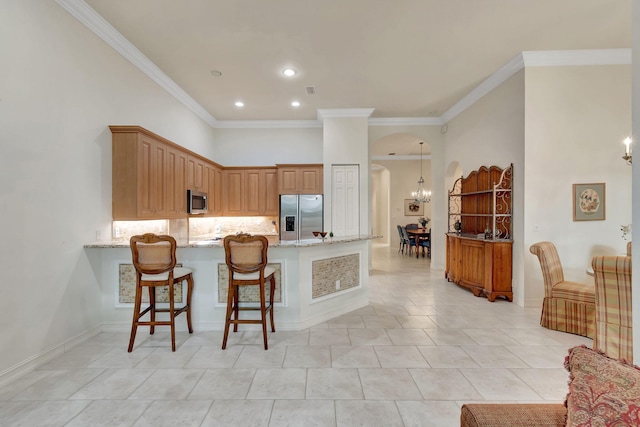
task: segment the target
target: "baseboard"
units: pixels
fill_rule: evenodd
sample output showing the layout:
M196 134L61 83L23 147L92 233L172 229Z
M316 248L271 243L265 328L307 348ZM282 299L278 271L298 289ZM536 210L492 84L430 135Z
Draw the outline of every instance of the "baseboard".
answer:
M5 370L0 373L0 387L4 386L34 370L58 356L68 351L76 346L101 332L103 326L99 325L74 337L60 344L51 347Z

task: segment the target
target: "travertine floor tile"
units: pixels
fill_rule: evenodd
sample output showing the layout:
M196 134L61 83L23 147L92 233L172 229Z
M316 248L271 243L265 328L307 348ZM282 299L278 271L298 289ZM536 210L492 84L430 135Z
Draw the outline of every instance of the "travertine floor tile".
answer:
M569 348L578 345L593 345L588 338L546 329L539 326L540 309L523 308L501 299L493 303L445 280L441 271L429 271L429 260L398 254L397 249L373 244L372 271L369 278L370 304L302 331L269 332L269 351L264 351L261 331L254 325L242 325L239 332L230 334L226 351L221 349L222 331L197 331L188 335L182 322L177 333L177 352L171 352L168 330L160 329L152 337L144 327L139 329L133 353L126 353L130 331L100 333L37 369L0 388L0 425L41 426L159 426L163 425L255 427L304 426L458 426L461 405L466 402L562 402L568 390L568 375L562 364Z

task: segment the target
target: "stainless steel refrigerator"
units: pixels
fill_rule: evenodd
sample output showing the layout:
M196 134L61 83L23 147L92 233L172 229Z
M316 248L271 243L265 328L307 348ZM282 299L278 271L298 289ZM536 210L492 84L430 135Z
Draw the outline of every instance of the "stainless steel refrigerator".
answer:
M314 231L323 231L323 195L280 195L280 240L298 240L315 238L313 234Z

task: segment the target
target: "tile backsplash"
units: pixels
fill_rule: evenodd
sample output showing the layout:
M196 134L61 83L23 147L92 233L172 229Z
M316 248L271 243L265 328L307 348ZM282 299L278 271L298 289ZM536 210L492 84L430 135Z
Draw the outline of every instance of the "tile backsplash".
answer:
M128 241L131 236L145 233L166 234L172 235L177 241L200 240L211 239L241 232L266 235L279 235L277 217L192 217L188 218L165 220L118 221L112 221L112 241Z
M251 234L274 235L278 235L277 217L203 217L201 218L189 218L189 239L191 240L216 238L239 232L246 232Z

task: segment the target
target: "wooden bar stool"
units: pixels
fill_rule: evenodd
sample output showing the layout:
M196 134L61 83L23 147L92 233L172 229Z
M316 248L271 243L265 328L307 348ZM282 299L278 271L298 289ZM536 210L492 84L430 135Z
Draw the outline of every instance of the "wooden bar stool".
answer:
M171 335L172 351L175 351L175 317L184 312L186 313L189 333L193 332L191 320L191 298L193 286L192 269L176 266L176 242L173 237L166 235L156 235L152 233L142 235L132 236L130 241L133 263L136 270L136 289L133 319L128 352L132 351L138 326L150 326L150 334L154 334L155 325L171 326ZM187 290L185 304L180 308L176 308L174 302L174 284L182 285L183 280L187 282ZM168 308L157 308L156 295L156 289L162 286L168 286ZM141 308L143 287L147 287L149 294L149 306L143 310ZM156 313L169 313L169 320L162 321L156 320ZM139 320L147 313L149 313L149 321L144 321Z
M267 335L267 311L270 315L271 329L275 333L273 313L273 304L275 289L275 269L267 265L267 259L268 241L266 237L260 235L238 234L224 237L225 258L229 271L229 281L224 335L222 349L226 348L227 341L230 325L234 324L234 332L237 332L238 324L262 324L264 348L268 350ZM259 301L257 306L253 305L240 306L239 296L240 288L246 286L259 286ZM239 310L260 310L260 319L239 319ZM270 282L269 301L267 305L265 294L265 283L268 278Z

